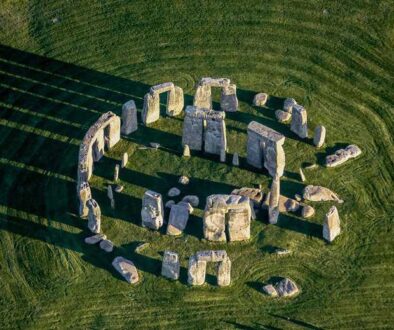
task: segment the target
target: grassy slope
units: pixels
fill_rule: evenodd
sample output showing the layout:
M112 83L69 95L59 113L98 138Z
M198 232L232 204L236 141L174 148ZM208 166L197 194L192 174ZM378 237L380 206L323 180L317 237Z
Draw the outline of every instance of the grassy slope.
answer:
M1 328L109 328L133 327L288 328L388 328L393 322L393 258L392 245L393 107L392 76L393 16L390 1L293 2L211 1L163 1L159 3L142 1L5 1L0 7L0 40L5 46L0 47L0 183L0 322ZM245 157L245 127L252 119L266 124L288 135L285 145L287 173L282 185L282 192L290 196L303 189L296 172L304 162L321 162L325 154L346 143L357 143L364 152L360 158L336 169L320 169L306 172L308 183L325 185L339 193L346 202L339 207L344 232L333 245L327 245L320 239L322 218L331 203L316 205L318 215L307 221L294 216L282 216L278 226L267 226L263 216L252 224L253 238L249 243L222 245L202 242L201 210L191 219L185 237L174 239L139 227L140 197L147 188L164 193L176 183L178 175L187 174L193 178L189 191L197 193L202 199L211 193L229 193L233 187L261 183L267 188L270 179L265 175L219 163L215 159L200 155L187 160L180 158L181 118L164 119L148 128L140 127L138 132L119 143L95 169L94 193L104 212L104 230L118 247L111 255L84 244L85 223L75 216L75 179L78 145L87 128L103 111L119 111L122 103L133 98L141 108L142 96L152 84L170 80L184 88L190 105L194 84L201 76L223 76L231 78L238 86L241 112L229 115L227 121L230 151ZM328 128L327 147L318 151L289 132L288 126L277 124L272 110L251 107L252 96L261 90L279 97L292 96L307 107L310 125L324 124ZM227 248L233 262L233 286L223 289L208 285L198 289L185 286L187 257L196 251L210 247ZM291 276L302 287L302 294L291 300L271 300L258 292L262 282L275 275ZM132 158L120 177L127 189L117 198L117 211L110 211L105 196L105 184L111 179L113 166L126 149ZM130 288L110 267L111 258L120 254L133 259L141 270L142 283ZM159 276L161 251L168 248L178 251L182 259L181 282L172 283ZM268 253L271 246L287 247L294 251L293 255L279 258ZM159 141L165 148L157 152L137 149L139 145ZM133 249L141 241L149 241L151 246L138 255Z

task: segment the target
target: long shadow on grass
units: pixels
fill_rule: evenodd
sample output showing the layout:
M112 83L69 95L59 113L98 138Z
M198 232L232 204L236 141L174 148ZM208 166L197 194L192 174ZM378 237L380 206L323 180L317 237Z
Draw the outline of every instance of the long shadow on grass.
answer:
M318 238L322 238L322 225L314 223L299 219L288 214L283 214L283 213L279 215L278 223L275 225L284 229L290 230L301 233L307 236L312 236Z

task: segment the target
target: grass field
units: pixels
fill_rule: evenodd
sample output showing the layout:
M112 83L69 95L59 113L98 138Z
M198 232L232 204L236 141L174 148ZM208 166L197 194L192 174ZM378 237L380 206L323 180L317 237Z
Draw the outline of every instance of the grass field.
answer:
M394 327L393 179L394 171L393 123L394 18L392 1L235 1L120 1L2 0L0 7L0 329L204 328L219 329L387 329ZM199 154L187 159L181 157L182 118L164 118L148 127L139 126L138 132L122 139L96 166L92 180L93 193L103 211L103 230L116 245L114 252L107 254L95 246L87 246L82 239L87 236L86 223L76 215L75 177L79 144L89 126L105 111L119 113L123 103L133 98L141 111L143 96L153 84L170 81L184 89L186 104L191 104L195 84L202 76L227 77L237 84L240 112L228 114L226 121L229 150L240 154L242 166L234 169L229 156L227 164L219 163L217 158ZM308 163L322 163L326 154L348 144L357 144L364 151L361 157L337 168L306 170L307 183L326 186L338 193L345 202L338 207L342 223L342 234L331 246L321 239L323 217L332 203L312 203L317 212L314 218L306 220L293 215L282 214L278 225L268 225L263 212L252 225L252 238L248 243L212 244L203 240L201 218L205 197L213 193L229 193L233 188L261 184L266 190L271 181L266 172L251 171L246 165L246 126L253 119L285 134L286 172L281 184L282 194L292 196L304 188L298 177L298 168ZM141 198L145 190L152 189L165 194L182 174L190 176L192 181L184 193L196 193L202 202L189 222L185 235L175 238L140 227ZM273 110L251 106L254 94L261 91L271 94L274 110L283 97L293 97L307 108L310 130L320 123L327 127L326 147L318 150L308 141L301 141L284 125L276 121ZM209 268L208 284L202 287L186 286L188 257L200 249L225 248L233 262L232 285L227 288L216 288L213 268ZM271 276L287 276L295 280L303 292L293 299L271 299L261 294L261 287ZM112 178L114 165L127 150L131 161L119 176L126 190L116 195L117 209L111 211L106 195L106 185ZM112 268L111 261L117 254L133 260L140 271L141 281L137 286L128 285ZM171 248L181 254L181 280L173 283L160 276L162 252ZM292 249L292 255L278 257L270 252L275 247ZM137 149L151 142L159 142L163 147L157 151ZM138 253L134 249L141 242L149 242L150 246ZM219 98L215 93L215 108Z

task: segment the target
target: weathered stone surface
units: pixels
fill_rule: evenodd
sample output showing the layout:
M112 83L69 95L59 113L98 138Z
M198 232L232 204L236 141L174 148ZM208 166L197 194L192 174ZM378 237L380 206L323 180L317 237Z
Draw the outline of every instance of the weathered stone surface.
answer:
M214 241L226 241L225 224L227 215L229 240L245 240L249 239L250 235L251 209L251 204L248 197L236 195L210 195L207 198L203 221L203 226L204 236L207 240Z
M108 253L112 252L114 247L113 243L111 243L113 242L107 239L103 239L100 243L99 245L101 249Z
M336 151L335 154L327 156L326 159L326 164L325 162L326 167L334 167L339 165L342 164L348 160L352 158L356 158L357 157L362 153L360 148L358 146L354 145L350 145L345 148L346 149L341 149Z
M116 164L114 170L114 176L113 180L116 182L117 180L118 182L119 176L120 167L119 164Z
M182 111L184 106L184 96L183 89L177 86L175 86L173 91L170 91L168 96L167 97L167 105L166 114L169 116L175 116L179 115Z
M238 104L239 105L236 93L236 85L234 84L229 84L229 85L222 88L221 95L221 99L220 103L221 109L222 111L231 112L236 112L238 108Z
M148 93L144 95L144 101L142 113L142 120L145 126L156 121L160 118L160 99L159 94L155 93L154 94Z
M303 218L308 218L312 217L315 213L315 209L311 206L307 205L303 205L302 209L301 214Z
M254 106L263 107L266 103L268 99L268 94L264 93L259 93L254 96L253 103Z
M277 283L276 282L275 288L280 298L281 297L290 297L295 295L299 293L299 290L295 282L288 278L285 278L283 279Z
M122 157L121 166L123 168L127 166L128 160L128 154L126 153L124 153Z
M107 238L107 236L103 234L98 234L88 237L86 237L84 241L85 241L86 244L93 245L98 243L103 240Z
M202 150L203 138L204 114L204 110L193 106L187 106L185 112L185 116L183 126L182 144L186 149L186 145L192 150ZM184 155L185 157L185 150ZM190 149L189 152L190 155Z
M299 168L299 172L301 181L304 182L306 181L306 178L301 168Z
M196 91L194 98L193 105L200 108L205 109L211 109L212 107L212 103L211 86L207 85L201 85L197 86Z
M112 264L115 269L124 277L126 281L132 284L139 282L139 278L137 270L132 261L131 261L120 256L118 256L113 260Z
M176 204L178 205L183 205L187 210L188 208L189 214L192 214L194 210L194 209L190 203L185 201L181 201Z
M292 117L291 113L286 111L280 110L276 110L275 112L275 116L278 121L278 122L283 123L290 121L290 120Z
M175 236L177 235L181 235L186 227L189 217L189 208L185 204L187 203L184 203L180 204L172 205L170 212L168 225L167 228L167 235L171 235Z
M293 132L301 138L306 138L308 137L307 116L307 112L305 108L298 104L293 106L292 115L291 127L290 128L292 132Z
M89 209L87 205L87 202L92 198L90 186L88 182L81 182L78 187L79 207L79 213L80 217L87 217L89 212Z
M107 187L107 196L110 200L114 199L112 187L113 186L109 185Z
M295 200L299 202L302 200L302 196L298 194L295 194Z
M142 204L141 216L142 220L142 226L157 230L163 225L164 208L161 194L151 191L146 191L143 197Z
M285 140L285 137L279 133L259 123L252 121L248 126L247 157L247 162L253 166L260 169L264 166L268 171L271 176L279 175L279 177L283 175L285 163L285 154L282 146Z
M333 205L329 210L325 217L323 225L323 238L329 242L332 242L340 233L340 220L337 208Z
M229 258L227 257L222 261L217 264L217 282L218 286L222 287L225 286L229 286L231 283L231 262Z
M224 121L226 113L212 110L206 113L206 125L204 131L204 151L207 153L221 155L222 151L226 151L227 147L226 130L225 121Z
M125 186L120 185L116 185L114 189L115 191L115 192L119 193L123 191L124 187Z
M165 205L166 208L170 208L175 204L176 204L174 200L170 200L166 202Z
M271 297L277 297L278 295L277 291L276 290L273 285L269 284L266 285L262 287L264 288L262 288L265 294L266 294Z
M181 192L178 188L174 187L170 189L167 194L170 197L174 197L179 196Z
M292 113L293 107L298 103L292 98L286 98L284 102L283 110L287 112Z
M105 143L104 130L102 129L96 132L95 140L94 141L92 147L93 156L93 160L96 162L100 160L104 155L105 151Z
M184 146L183 152L183 156L186 157L190 157L191 155L190 149L188 145L186 143Z
M324 126L320 125L316 127L314 131L314 135L313 142L316 147L319 148L323 146L325 141L326 133L326 129Z
M188 203L189 203L194 207L198 207L199 203L199 197L195 195L187 195L181 200Z
M89 209L88 218L88 227L91 232L96 233L100 233L101 227L101 212L100 208L98 204L94 199L90 199L87 203Z
M132 100L131 100L127 102L122 106L122 120L121 133L126 135L130 134L138 129L137 116L137 109L134 101Z
M322 201L336 201L340 203L343 202L338 196L338 195L329 189L321 186L317 186L309 185L304 188L303 194L303 198L306 200L319 202Z
M188 273L188 284L191 285L200 285L204 284L205 280L206 272L206 261L199 261L195 255L194 255L189 258Z
M238 153L234 153L233 156L232 162L233 166L239 166L239 157Z
M279 213L292 212L297 212L300 207L300 203L296 200L281 195L279 196L279 200L278 209ZM271 192L268 192L264 201L262 205L262 208L267 209L269 209L270 193Z
M188 177L183 175L183 176L180 177L178 181L180 184L184 185L188 185L190 180Z
M280 188L280 180L279 176L274 176L274 177L271 184L269 202L268 215L269 213L269 223L272 224L276 224L278 220L279 212L279 208Z
M239 189L234 189L231 193L231 194L243 196L248 197L253 203L254 207L258 208L260 207L263 200L264 194L261 189L243 187Z
M201 261L212 262L217 262L225 260L227 257L227 252L224 250L206 250L202 251L198 251L196 254L196 256L197 260Z
M180 270L180 264L179 257L177 253L172 251L164 251L164 254L162 264L161 275L167 278L171 279L176 280L179 278Z

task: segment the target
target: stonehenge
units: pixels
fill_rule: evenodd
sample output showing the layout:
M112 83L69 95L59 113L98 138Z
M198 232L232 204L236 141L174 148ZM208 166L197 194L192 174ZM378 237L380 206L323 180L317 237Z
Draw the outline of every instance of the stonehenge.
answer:
M122 121L121 129L121 133L125 135L128 135L132 133L138 129L137 114L137 109L134 101L132 100L131 100L127 102L122 106L122 110L121 123Z
M300 105L296 104L292 106L292 115L291 126L290 128L292 132L293 132L301 138L303 139L308 137L307 117L307 113L305 108Z
M185 112L185 117L183 126L182 145L187 146L192 150L197 150L201 151L203 148L206 153L221 155L226 152L227 146L225 119L225 113L218 111L201 109L194 106L187 106Z
M217 262L217 282L218 286L226 286L230 285L231 281L231 262L225 250L209 250L207 251L200 251L195 254L189 258L188 273L188 283L193 286L198 285L203 285L205 282L207 262Z
M142 120L145 125L151 124L159 119L160 115L160 93L167 93L167 103L166 114L169 116L175 116L179 115L182 111L184 104L184 96L182 88L176 86L171 82L168 82L157 85L151 87L149 93L145 94L143 107L142 114Z
M341 231L340 226L340 220L337 208L333 205L329 210L325 217L323 225L323 238L329 242L331 242L339 235Z
M234 195L211 195L207 197L203 220L203 230L205 239L212 241L226 241L227 239L230 241L242 241L250 238L251 208L249 198L244 196ZM228 238L226 238L226 224L227 228Z
M185 229L192 209L191 208L190 204L185 202L181 202L179 203L171 206L171 207L168 224L167 229L167 235L171 235L174 236L182 234L184 229Z
M125 280L131 284L136 284L139 280L139 276L136 268L133 262L120 256L118 256L113 260L112 264L115 269L125 278Z
M180 270L180 263L178 254L174 252L170 251L164 251L163 261L162 262L161 275L167 278L171 279L176 280L179 278Z
M247 162L253 166L260 169L264 166L272 177L276 175L280 177L283 176L285 164L285 154L283 148L285 137L281 134L270 128L254 121L249 123L247 130L248 137L247 144Z
M238 108L238 100L236 94L236 85L230 83L230 79L224 78L211 78L207 77L201 79L197 85L196 92L194 98L193 105L198 108L209 110L213 109L212 108L212 96L211 87L217 87L221 88L221 94L220 107L222 111L235 112Z
M153 191L148 190L144 194L142 201L142 211L141 209L142 226L156 230L158 230L163 224L164 210L162 198L162 195Z
M327 156L326 159L325 166L328 167L335 167L343 163L352 158L356 158L357 157L362 153L360 148L358 146L354 145L350 145L345 148L346 149L341 149L336 151L335 154Z

